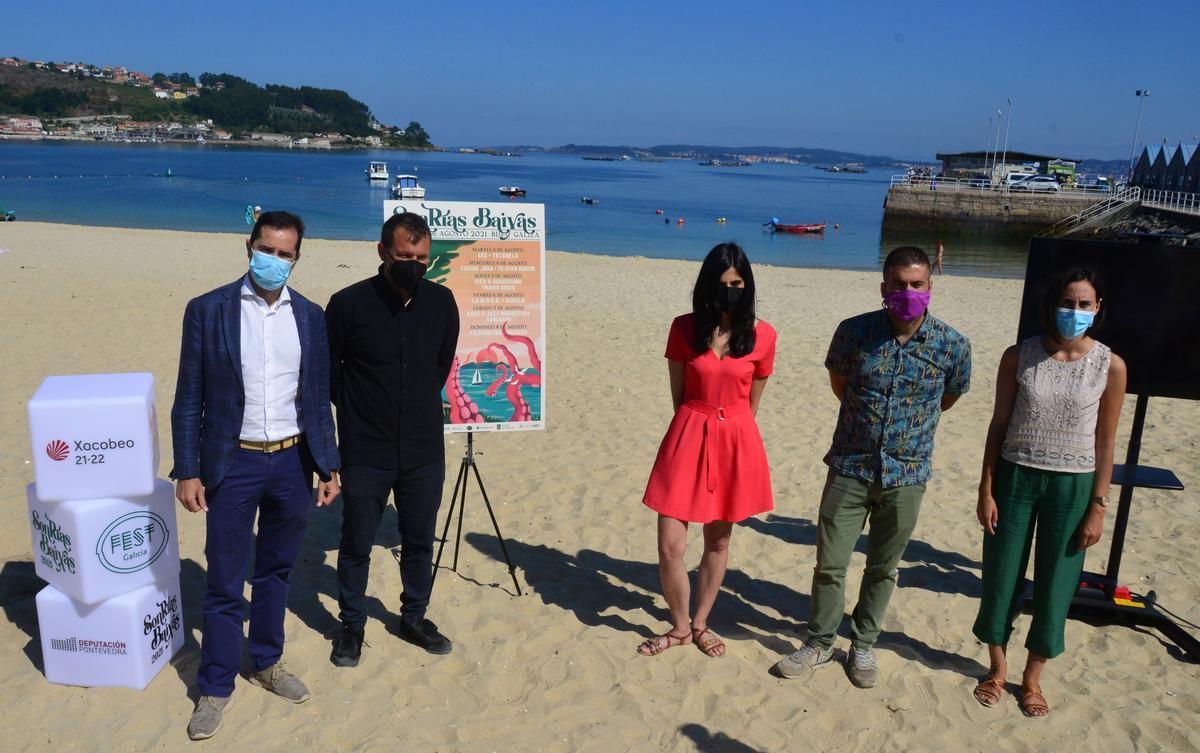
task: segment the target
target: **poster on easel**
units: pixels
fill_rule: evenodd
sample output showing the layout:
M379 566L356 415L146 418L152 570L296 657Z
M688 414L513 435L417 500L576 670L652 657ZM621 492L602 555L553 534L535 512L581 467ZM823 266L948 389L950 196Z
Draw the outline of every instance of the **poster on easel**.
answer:
M384 201L384 220L397 213L410 212L424 216L431 229L431 255L425 278L452 289L460 314L460 335L451 374L442 392L445 432L537 430L545 428L545 216L543 204L401 200Z

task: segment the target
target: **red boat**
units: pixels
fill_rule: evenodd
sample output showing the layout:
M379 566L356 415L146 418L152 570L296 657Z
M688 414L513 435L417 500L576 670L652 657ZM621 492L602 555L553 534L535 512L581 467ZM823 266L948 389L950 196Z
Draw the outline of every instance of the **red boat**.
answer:
M823 221L823 223L805 224L794 224L772 223L772 229L778 233L804 234L809 233L824 233L826 225Z

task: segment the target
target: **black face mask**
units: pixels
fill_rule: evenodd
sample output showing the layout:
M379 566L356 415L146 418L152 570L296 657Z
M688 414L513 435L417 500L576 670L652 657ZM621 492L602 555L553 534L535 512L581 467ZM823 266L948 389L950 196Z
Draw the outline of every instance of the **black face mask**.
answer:
M389 274L394 283L405 291L412 292L420 279L424 277L426 270L426 265L414 260L399 260L392 262L388 268Z
M742 298L744 292L744 288L721 286L718 297L718 304L722 312L728 313L732 312Z

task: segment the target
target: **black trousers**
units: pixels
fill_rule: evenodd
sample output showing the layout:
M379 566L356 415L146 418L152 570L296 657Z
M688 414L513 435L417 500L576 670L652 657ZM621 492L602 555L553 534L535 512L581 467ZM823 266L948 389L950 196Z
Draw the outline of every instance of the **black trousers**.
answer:
M403 620L418 621L423 618L428 605L432 581L433 542L445 475L444 461L403 469L383 469L364 466L346 465L341 472L343 518L337 568L338 573L340 618L343 623L362 627L367 620L366 597L371 552L381 517L390 492L394 497L401 543L400 568L402 587L400 615Z

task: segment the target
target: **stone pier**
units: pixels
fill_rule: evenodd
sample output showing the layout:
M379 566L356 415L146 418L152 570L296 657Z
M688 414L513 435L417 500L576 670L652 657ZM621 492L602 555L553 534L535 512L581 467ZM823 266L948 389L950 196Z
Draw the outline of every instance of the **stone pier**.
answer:
M982 190L959 186L948 186L948 190L932 188L927 183L915 186L899 185L890 188L884 206L883 229L885 233L894 232L929 231L944 232L985 230L989 232L1017 236L1032 236L1053 224L1103 199L1105 195L1065 193L1012 193L993 190Z

